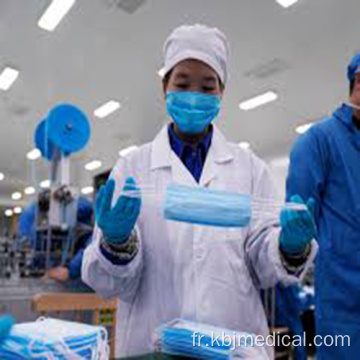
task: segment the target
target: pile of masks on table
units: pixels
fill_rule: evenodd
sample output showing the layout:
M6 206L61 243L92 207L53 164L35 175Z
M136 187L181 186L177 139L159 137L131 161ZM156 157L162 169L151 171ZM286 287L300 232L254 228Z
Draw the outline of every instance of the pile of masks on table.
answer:
M108 338L106 329L102 327L48 318L41 318L34 322L18 324L13 327L8 337L0 345L0 359L3 360L100 360L105 360L109 359Z
M209 359L217 359L221 360L232 359L263 360L269 360L268 356L264 348L255 345L255 335L250 333L236 332L203 324L188 321L180 319L176 319L159 327L156 334L156 349L160 352L171 355L194 358Z

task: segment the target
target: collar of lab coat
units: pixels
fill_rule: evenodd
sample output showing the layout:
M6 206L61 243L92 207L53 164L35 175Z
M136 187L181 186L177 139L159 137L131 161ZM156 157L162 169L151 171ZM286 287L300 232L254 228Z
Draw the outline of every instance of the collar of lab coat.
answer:
M172 166L171 156L172 150L170 144L168 132L167 125L165 125L155 138L152 144L151 159L151 171L159 168L168 167ZM234 156L225 137L215 125L213 125L214 130L213 132L213 136L208 155L210 161L213 161L217 163L222 163L227 162L233 160Z

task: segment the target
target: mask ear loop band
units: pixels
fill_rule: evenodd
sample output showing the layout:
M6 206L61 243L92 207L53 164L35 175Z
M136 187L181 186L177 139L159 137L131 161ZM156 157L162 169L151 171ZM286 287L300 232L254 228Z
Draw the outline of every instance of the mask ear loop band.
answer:
M103 328L101 328L98 334L98 339L97 343L98 345L98 351L96 352L96 356L93 360L108 360L110 355L110 351L108 342L108 338L106 330Z

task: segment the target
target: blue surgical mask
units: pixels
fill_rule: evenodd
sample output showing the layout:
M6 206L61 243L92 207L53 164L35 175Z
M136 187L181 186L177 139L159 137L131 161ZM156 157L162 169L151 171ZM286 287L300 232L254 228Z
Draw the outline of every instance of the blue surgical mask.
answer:
M167 220L184 222L201 225L205 225L223 227L244 227L248 226L251 219L251 199L250 195L233 193L219 190L215 190L199 187L193 187L177 184L168 184L164 209L164 215Z
M167 111L177 125L181 132L187 134L198 134L203 132L206 128L218 115L220 108L221 101L219 96L215 95L205 94L199 92L185 91L169 91L167 94Z

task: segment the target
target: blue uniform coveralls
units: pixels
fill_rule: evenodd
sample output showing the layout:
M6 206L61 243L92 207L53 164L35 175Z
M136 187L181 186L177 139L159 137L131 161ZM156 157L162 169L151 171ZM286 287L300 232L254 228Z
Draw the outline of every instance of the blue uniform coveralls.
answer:
M286 287L282 284L278 284L276 287L276 319L275 317L276 326L285 326L289 328L292 334L297 336L295 340L299 346L294 347L294 360L307 360L307 351L306 344L300 343L298 339L303 338L304 329L301 316L305 311L309 310L311 305L313 305L313 296L305 293L299 285L294 285Z
M287 181L287 199L297 193L305 199L312 197L317 201L316 214L316 220L318 231L319 252L316 260L315 275L315 310L317 334L322 336L324 340L325 335L349 335L351 347L345 339L345 346L341 346L341 339L338 339L338 344L330 347L322 346L318 348L318 359L360 359L360 353L360 132L355 125L353 119L353 111L351 107L344 105L334 112L333 116L313 126L305 135L298 139L291 154L291 161ZM332 343L328 337L327 344Z

